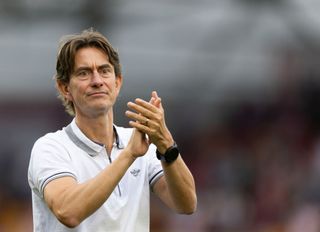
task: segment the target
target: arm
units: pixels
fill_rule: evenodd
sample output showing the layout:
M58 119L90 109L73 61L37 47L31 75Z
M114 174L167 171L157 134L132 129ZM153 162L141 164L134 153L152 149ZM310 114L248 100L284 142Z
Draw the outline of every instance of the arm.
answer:
M180 154L175 161L169 164L162 162L162 166L164 171L164 176L158 180L154 187L154 191L167 206L179 213L184 213L189 214L194 212L196 208L197 200L194 180L192 175L182 158ZM152 94L151 100L147 102L141 99L136 99L135 102L129 102L128 107L136 112L128 111L125 114L134 121L129 122L131 126L147 134L149 139L149 143L154 143L157 147L160 153L164 154L167 149L174 143L172 136L165 123L164 112L160 99L155 91Z
M44 190L44 198L49 207L60 222L69 227L74 227L78 225L86 218L96 211L108 198L118 183L135 159L145 154L148 148L148 145L145 140L145 136L136 130L134 130L130 140L126 148L120 153L119 157L100 173L95 177L83 183L77 183L75 179L71 177L64 177L53 180L47 184Z
M159 179L155 184L153 189L157 196L170 208L174 210L179 213L187 214L191 214L196 210L197 199L195 189L195 184L192 175L180 156L173 163L169 164L162 163L164 171L164 176Z

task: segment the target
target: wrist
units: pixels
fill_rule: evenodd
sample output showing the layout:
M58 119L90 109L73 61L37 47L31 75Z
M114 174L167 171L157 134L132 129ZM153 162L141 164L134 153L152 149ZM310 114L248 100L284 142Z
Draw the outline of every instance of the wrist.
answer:
M157 150L162 154L165 154L166 151L175 144L175 140L174 142L173 138L171 138L167 140L163 142L164 143L159 146L157 146Z
M178 157L180 153L179 154L179 150L177 144L174 142L172 146L171 146L163 153L161 153L157 148L156 153L156 155L158 159L168 164L174 162Z
M128 149L124 149L123 151L123 155L127 158L131 160L132 162L136 160L135 159L138 157L136 156Z

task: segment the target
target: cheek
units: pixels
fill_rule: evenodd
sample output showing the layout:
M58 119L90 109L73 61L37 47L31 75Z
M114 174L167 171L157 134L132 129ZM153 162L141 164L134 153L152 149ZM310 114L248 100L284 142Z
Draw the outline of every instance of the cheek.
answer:
M117 87L117 85L115 81L113 80L107 80L109 81L105 81L105 86L107 86L107 88L113 92L114 91L116 91Z

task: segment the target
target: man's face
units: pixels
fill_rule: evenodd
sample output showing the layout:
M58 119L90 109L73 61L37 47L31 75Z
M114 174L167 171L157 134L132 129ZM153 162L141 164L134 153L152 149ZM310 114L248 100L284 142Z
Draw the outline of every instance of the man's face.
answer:
M113 65L109 61L108 56L100 49L93 47L86 47L78 50L75 56L75 61L74 70L71 76L69 84L67 87L68 92L66 96L68 100L73 102L76 115L81 115L89 117L94 117L106 113L114 104L119 93L122 82L122 77L116 77Z

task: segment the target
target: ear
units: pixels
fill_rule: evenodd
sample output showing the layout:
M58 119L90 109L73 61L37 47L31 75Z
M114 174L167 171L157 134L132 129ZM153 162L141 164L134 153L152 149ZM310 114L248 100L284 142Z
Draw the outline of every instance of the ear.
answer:
M118 75L120 76L116 76L115 81L115 83L117 94L118 95L122 86L122 84L123 80L122 75Z
M67 101L72 101L72 96L69 91L69 84L67 84L63 82L57 80L56 82L56 86L61 95L63 95L65 99L69 100Z

